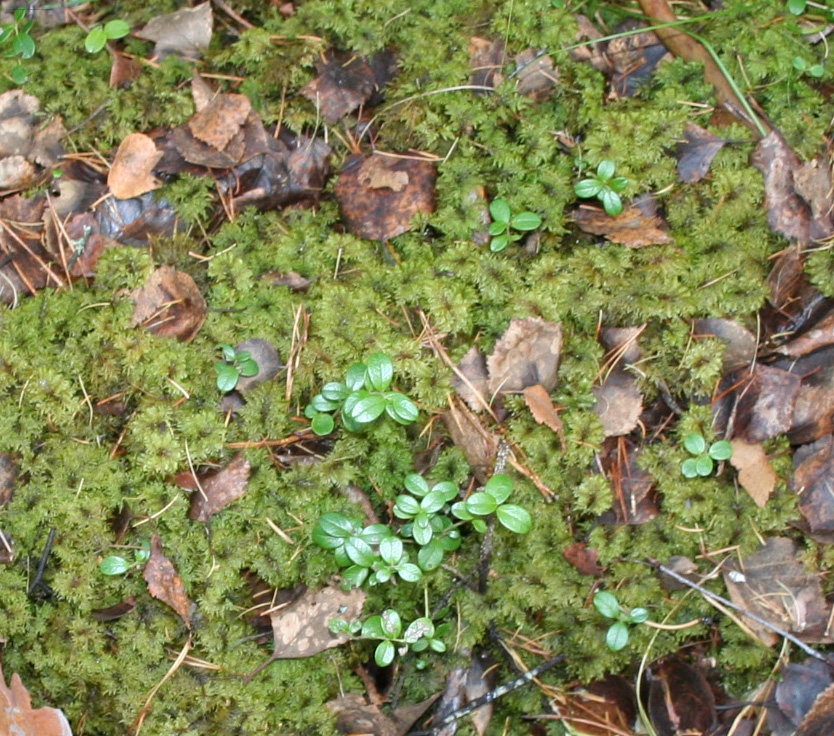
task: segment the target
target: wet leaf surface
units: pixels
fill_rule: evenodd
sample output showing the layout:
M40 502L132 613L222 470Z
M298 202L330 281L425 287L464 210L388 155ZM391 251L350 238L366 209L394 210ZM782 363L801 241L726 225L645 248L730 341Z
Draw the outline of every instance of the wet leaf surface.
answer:
M151 543L151 555L144 569L143 576L148 585L149 593L173 609L183 621L187 628L191 629L191 609L192 605L182 580L173 564L164 554L161 540L159 534L154 534Z
M536 318L514 319L496 344L493 352L487 360L490 394L517 392L539 383L548 393L556 386L559 360L562 346L562 332L561 325Z
M337 714L336 726L338 733L353 736L364 733L368 736L405 736L416 722L438 698L437 694L419 703L409 706L400 706L389 716L381 712L379 706L372 704L362 695L350 694L329 702L326 706Z
M608 736L621 733L631 733L637 714L637 703L633 685L622 676L612 675L604 679L591 682L586 686L565 694L563 703L557 704L557 712L565 722L581 733L591 736Z
M134 133L127 136L119 146L109 172L107 182L113 195L120 199L129 199L157 189L161 184L153 175L154 168L164 154L157 150L153 140L148 136L138 133Z
M714 158L727 142L694 123L688 122L684 132L685 141L678 146L678 170L679 178L684 182L697 182L704 178L707 174Z
M831 670L822 662L810 658L802 664L789 664L782 668L774 696L776 707L768 709L768 725L775 736L791 736L808 714L817 699L832 683ZM827 733L830 729L822 729L813 733Z
M748 443L740 439L731 440L733 451L730 462L739 473L739 484L744 488L759 507L764 508L776 485L777 477L764 449L760 443Z
M72 736L71 728L62 711L54 708L44 707L33 710L29 693L16 673L11 676L10 684L6 686L5 677L0 667L0 733L10 736Z
M674 243L673 239L663 228L663 222L658 216L646 215L637 207L630 207L613 218L600 208L582 205L573 212L574 219L580 229L591 234L600 235L615 243L619 243L631 248L640 248L652 245L661 245Z
M648 671L649 688L648 703L648 713L652 723L659 736L678 736L685 733L694 736L705 736L711 732L717 720L714 695L700 669L689 664L677 656L671 656L653 664Z
M193 279L190 275L166 266L154 271L145 285L131 294L135 307L132 322L134 326L141 326L153 333L161 336L174 338L182 342L188 342L196 336L206 317L207 305Z
M227 506L244 495L249 480L250 464L242 454L238 454L225 468L198 473L196 479L190 470L179 473L175 480L180 487L193 491L188 515L190 519L208 523L211 517L221 511Z
M177 11L155 17L140 30L134 34L140 38L156 42L154 52L157 57L164 57L170 55L177 55L190 59L196 59L209 47L213 29L213 16L211 3L205 2L192 8L187 7Z

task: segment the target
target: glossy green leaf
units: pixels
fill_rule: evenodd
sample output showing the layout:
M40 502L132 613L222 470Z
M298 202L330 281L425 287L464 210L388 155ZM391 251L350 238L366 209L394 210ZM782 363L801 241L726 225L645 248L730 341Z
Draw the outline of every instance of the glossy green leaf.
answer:
M325 436L333 432L335 427L335 423L331 414L327 413L315 413L311 421L311 427L314 433L319 436Z
M598 178L603 181L607 181L613 177L616 170L616 165L613 161L605 159L599 163L596 173Z
M504 527L517 534L526 534L532 529L532 520L531 516L527 510L520 506L511 504L506 504L498 507L496 514L497 519Z
M368 394L358 401L348 410L346 400L344 411L355 421L360 424L369 424L378 418L385 410L386 406L386 402L384 397L378 394Z
M403 556L404 551L402 541L395 537L389 537L382 540L379 545L379 554L385 564L394 565L399 563Z
M433 531L429 522L428 516L424 512L420 512L415 518L412 530L412 535L416 543L422 546L427 545L433 537Z
M435 513L443 508L446 503L446 497L443 492L431 490L422 500L419 505L424 512L431 514Z
M714 466L713 460L708 454L695 459L696 474L702 477L707 477L713 472Z
M386 638L382 623L382 617L379 615L374 615L365 620L362 627L361 635L366 638Z
M347 371L345 383L351 391L356 391L363 388L366 374L366 367L364 363L358 362L351 365Z
M729 441L723 440L713 442L709 449L709 456L716 461L723 461L728 460L732 457L733 451L732 445Z
M12 44L12 50L13 54L25 59L29 59L35 54L36 46L34 41L28 33L21 33L14 37Z
M380 545L384 539L390 538L394 536L393 531L386 525L379 523L364 527L358 534L364 541L373 546Z
M331 633L338 635L344 633L346 634L350 632L350 623L344 619L338 617L331 619L328 623L328 627Z
M706 451L707 447L706 441L702 435L698 433L691 433L684 437L683 442L684 447L691 455L701 455Z
M422 572L419 566L412 563L403 563L397 567L397 573L402 580L411 583L418 582L422 577Z
M131 563L127 560L119 556L108 556L103 559L99 565L99 569L102 574L109 575L120 575L126 573L131 567Z
M320 394L325 400L339 404L350 394L350 390L345 384L338 382L329 382L323 386Z
M623 205L619 194L607 188L600 191L599 198L602 202L604 210L608 215L613 217L619 215L623 209Z
M15 84L19 85L23 85L28 80L28 76L25 69L22 65L18 64L12 70L10 75Z
M455 517L464 521L471 521L473 518L473 514L468 510L466 501L461 501L454 503L451 507L451 512Z
M445 551L453 551L459 548L462 542L462 537L459 529L453 529L444 535L439 537L440 544Z
M681 467L682 473L686 478L693 478L698 477L699 473L698 474L697 460L694 458L689 458L683 462Z
M800 15L804 13L806 9L807 4L807 0L788 0L787 5L788 10L791 14L796 15Z
M106 33L102 27L98 26L90 30L85 39L84 45L86 50L90 53L99 53L104 47L108 39Z
M251 358L237 362L237 366L239 371L242 376L251 377L257 375L259 372L259 367L256 361Z
M224 393L228 393L234 390L239 380L239 372L235 367L223 362L216 362L214 367L217 374L216 385L219 390Z
M112 40L122 38L126 36L130 33L130 25L122 19L116 19L105 24L104 29L107 38Z
M441 565L444 555L444 548L440 539L432 538L430 542L419 550L417 557L418 563L421 569L427 572L433 570Z
M373 390L382 392L388 389L393 378L394 371L392 362L389 356L384 353L378 352L371 355L366 364L366 379L367 383Z
M628 617L631 622L637 624L645 622L649 617L649 613L647 609L640 607L630 610Z
M344 548L347 555L351 561L358 565L370 568L377 559L377 556L370 545L359 537L351 537L345 543Z
M584 179L574 185L574 191L577 196L581 198L590 198L597 197L603 188L603 184L596 179Z
M420 510L420 504L416 499L408 495L402 494L397 496L393 510L394 515L398 518L403 519L412 519Z
M375 663L380 667L385 667L391 664L395 656L395 645L390 641L384 639L377 647L375 651L374 658Z
M487 529L487 524L483 519L473 518L471 522L473 528L480 533L485 533Z
M417 474L409 474L404 480L403 484L405 489L414 496L421 498L427 494L430 490L428 482L421 476Z
M428 617L422 617L413 621L406 629L402 637L407 643L412 644L420 639L434 636L435 632L435 628L433 622Z
M606 636L606 644L611 651L618 651L622 649L627 645L629 638L629 632L626 624L618 621L611 625L608 630Z
M386 636L392 638L398 638L402 631L402 621L398 612L392 609L386 609L381 616L382 629Z
M500 222L507 223L510 221L512 214L509 203L504 198L495 198L490 202L489 207L490 214L493 220Z
M531 231L536 229L541 226L542 222L541 217L536 213L525 211L513 217L510 223L511 227L519 231Z
M513 483L511 478L504 474L495 474L487 482L484 489L489 494L500 504L505 502L511 493L513 488Z
M490 224L488 228L488 234L491 236L498 236L504 234L507 230L508 226L508 222L499 221L495 221Z
M627 187L629 182L627 178L623 177L614 177L608 184L611 190L618 193L623 191Z
M490 250L493 252L500 252L506 248L510 241L510 240L508 235L500 235L493 238L490 242Z
M339 408L340 404L337 402L325 398L323 394L316 394L311 400L309 405L317 412L332 412Z
M389 392L385 394L386 410L390 417L401 424L406 425L413 423L419 417L419 410L416 404L408 397L398 392Z
M595 593L593 600L593 605L600 614L609 619L617 619L620 614L620 608L618 600L615 595L607 591L599 591Z
M476 516L485 516L494 513L498 506L497 502L493 496L485 492L476 492L469 497L466 501L466 509Z
M342 573L342 580L347 583L351 587L357 588L362 586L368 578L369 572L368 568L360 565L353 565L346 568Z
M432 490L443 494L444 499L448 502L453 500L458 497L459 491L458 486L449 481L444 481L433 485Z

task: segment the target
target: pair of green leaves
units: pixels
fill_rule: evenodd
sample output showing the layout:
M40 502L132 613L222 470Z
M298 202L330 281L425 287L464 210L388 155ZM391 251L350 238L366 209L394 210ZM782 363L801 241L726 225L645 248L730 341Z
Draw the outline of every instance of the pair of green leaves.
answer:
M402 655L409 650L420 652L429 649L442 654L447 648L441 638L443 626L437 628L429 617L422 617L413 621L405 628L400 614L395 609L386 609L382 614L369 617L364 623L358 621L350 622L340 618L335 618L330 621L329 628L335 635L344 633L369 639L381 640L375 651L374 658L377 665L381 667L389 666L398 652Z
M623 177L615 177L616 165L613 161L603 160L597 167L596 174L581 181L574 185L575 194L581 198L596 198L601 202L606 213L612 217L620 214L623 209L623 204L619 194L628 186L628 180Z
M708 446L704 437L696 432L686 436L683 441L684 448L693 456L684 461L681 467L683 475L687 478L706 477L712 474L715 461L725 461L731 459L733 452L732 444L728 441L722 440L714 442Z
M134 560L130 561L123 557L116 555L111 555L104 558L99 565L99 569L102 574L110 576L123 575L132 569L137 568L145 564L150 558L150 542L143 542L141 548L134 550Z
M90 30L85 38L85 49L90 53L98 53L103 49L108 41L122 38L126 36L130 33L130 25L126 22L118 19L110 21L102 26L98 25L94 27Z
M493 220L489 227L488 232L491 237L490 246L491 251L498 252L506 248L509 243L517 241L522 237L519 233L532 231L538 228L542 223L541 217L533 212L527 211L514 215L508 202L502 198L495 198L489 205L490 214Z
M370 425L385 413L399 424L407 425L416 421L419 411L415 403L405 395L390 389L394 374L393 364L389 356L383 353L373 353L366 363L357 362L348 369L344 382L331 382L326 384L305 409L305 416L310 419L314 433L321 436L329 434L335 429L335 413L340 412L343 424L348 431L358 431Z
M250 377L256 375L259 371L259 366L248 351L236 351L233 346L226 344L219 344L219 349L223 352L224 361L215 362L214 368L217 375L216 386L223 393L229 393L235 389L241 376Z
M485 517L494 513L500 524L514 533L525 534L532 528L532 519L528 511L521 506L506 503L513 488L511 477L501 474L496 474L491 477L482 490L472 494L466 500L453 504L451 508L451 513L459 519L466 521L471 521L474 528L483 533L486 529L486 524L483 519L475 517Z
M642 623L648 620L649 614L647 609L639 607L624 611L615 595L606 591L599 591L594 595L593 603L598 612L605 617L614 621L609 628L606 635L606 644L611 651L619 651L627 645L629 638L629 625Z
M31 33L34 21L26 18L27 7L18 7L13 14L13 21L0 27L0 48L6 47L4 53L7 58L16 57L23 59L29 59L35 54L36 45ZM27 81L27 75L22 64L18 64L11 70L11 78L16 84L21 85Z

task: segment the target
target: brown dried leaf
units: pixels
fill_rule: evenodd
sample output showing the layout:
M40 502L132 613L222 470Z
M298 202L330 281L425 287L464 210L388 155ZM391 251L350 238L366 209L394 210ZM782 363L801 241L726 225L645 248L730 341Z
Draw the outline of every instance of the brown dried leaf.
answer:
M832 641L827 632L830 608L825 601L818 574L809 574L797 559L797 548L795 542L789 538L774 537L740 562L732 559L725 564L723 577L732 601L741 608L757 615L776 627L794 634L801 640L808 643L826 643ZM780 639L772 630L752 620L744 621L766 646L773 646Z
M522 94L538 102L546 100L553 94L555 86L559 79L559 72L554 68L552 58L548 55L539 55L535 49L530 48L522 52L515 57L517 84L517 91Z
M382 713L377 705L372 704L363 696L356 694L348 694L326 704L328 708L337 714L336 727L338 733L354 736L405 736L416 722L436 700L437 694L417 704L397 708L390 717Z
M613 509L601 515L598 520L603 524L625 525L637 525L649 522L658 516L659 508L652 478L650 474L638 466L639 449L625 437L610 437L604 441L598 458L601 466L609 479L614 493Z
M763 509L776 486L777 476L761 443L748 443L738 437L731 441L733 453L730 459L731 464L739 471L739 483L744 488L759 507Z
M486 656L475 654L470 657L469 667L457 666L447 676L444 688L432 718L435 723L441 723L444 719L490 691L493 686L494 668L490 669ZM490 703L476 709L471 716L473 726L478 734L482 736L490 723L494 706ZM436 730L437 736L453 736L457 731L458 721L454 721Z
M497 342L492 355L487 360L489 375L489 389L491 394L514 392L520 391L529 386L541 384L548 393L554 389L557 382L558 366L562 344L562 330L560 324L548 322L538 318L512 319L508 328Z
M779 132L774 130L759 142L751 158L751 164L763 173L765 185L765 202L768 212L768 223L772 230L802 245L807 245L812 240L822 240L834 233L834 227L829 210L828 192L821 193L824 200L820 201L819 185L811 183L820 166L813 165L813 171L802 174L803 166L799 158ZM815 201L810 202L798 191L796 176L802 183L799 188Z
M789 664L782 668L779 674L779 681L776 687L774 700L777 707L768 708L768 725L775 736L791 736L812 708L817 697L833 683L829 667L821 661L809 658L802 664ZM825 733L829 733L831 729L809 732L814 735Z
M374 154L369 157L353 157L339 174L334 191L348 230L357 237L383 241L390 239L411 229L411 220L419 213L431 213L434 209L435 184L437 175L435 162L410 158L395 158Z
M571 564L580 574L596 577L602 577L603 571L598 562L598 552L594 549L588 548L587 544L580 542L574 542L564 549L562 553L565 560Z
M573 213L574 220L580 229L591 234L602 235L612 242L623 244L630 248L640 248L652 245L670 244L674 242L671 236L662 229L664 223L660 217L645 215L638 207L629 207L616 217L612 217L599 208L581 204Z
M263 275L263 278L268 281L270 285L278 287L286 287L295 292L306 292L314 281L294 271L284 272L275 271Z
M145 285L133 291L130 297L136 302L132 322L133 326L141 325L153 333L165 337L173 337L182 342L188 342L194 338L205 320L207 312L207 305L192 277L186 273L176 271L173 267L163 266L153 272Z
M315 104L325 121L332 125L364 104L373 94L375 87L373 71L366 60L353 54L342 52L335 52L316 63L317 77L300 90L300 94Z
M497 452L498 440L496 436L486 431L479 422L476 416L461 403L451 397L450 402L450 409L442 414L443 421L455 445L462 449L476 477L480 483L485 483L489 477Z
M552 402L548 393L541 385L536 384L525 388L523 392L527 406L536 422L547 426L558 435L563 452L567 451L566 442L564 434L564 426L556 408Z
M786 432L790 429L793 423L794 406L799 394L801 380L799 376L782 369L756 364L752 374L745 368L741 378L729 376L726 381L739 384L735 391L738 400L736 412L735 436L750 442L760 442Z
M755 359L757 352L756 337L747 329L735 321L720 318L695 319L693 337L711 336L719 339L726 345L722 358L722 363L725 373L747 366Z
M649 683L648 712L651 722L659 736L677 736L684 734L691 736L704 736L711 733L717 719L715 698L711 689L700 669L688 664L679 657L674 655L653 664L650 668L648 674Z
M793 736L819 736L834 733L834 685L831 685L816 698L811 709L801 723Z
M791 357L801 357L815 350L834 344L834 306L819 319L815 321L807 331L778 348L778 352Z
M130 595L126 600L103 609L96 609L92 611L92 617L99 622L105 622L118 619L131 613L135 608L135 598Z
M610 675L603 680L592 682L585 687L565 694L564 702L553 701L557 714L578 733L587 734L587 736L609 736L630 733L637 715L637 704L634 689L631 683L622 676Z
M270 660L308 657L345 643L351 637L347 634L333 634L328 627L332 618L342 618L350 622L361 616L366 594L358 587L345 592L337 583L321 589L309 589L289 605L276 610L270 615L274 636L274 651Z
M139 61L124 53L111 50L111 57L112 61L109 82L111 88L117 88L126 89L141 76L142 66Z
M477 37L470 37L469 44L470 68L472 72L469 81L471 85L495 88L503 81L504 77L502 70L504 59L504 44L502 40L492 41Z
M797 452L795 459L797 464L791 482L791 487L799 496L799 510L814 534L830 535L834 534L834 499L830 490L834 487L834 436L826 435L815 442L802 448L802 452Z
M573 61L588 62L599 71L608 76L612 70L612 64L604 53L605 45L601 43L594 43L576 47L569 50ZM603 35L584 14L576 14L573 16L578 29L573 41L578 42L586 39L594 41L603 37Z
M251 103L245 95L239 94L217 94L204 109L194 114L187 122L188 127L195 138L218 150L224 150L235 137L240 135L241 129L252 111Z
M154 534L151 543L151 555L145 567L143 576L148 585L149 594L171 607L180 616L187 628L191 629L191 604L183 583L174 566L163 553L161 540L159 534Z
M622 369L615 369L610 373L601 386L597 386L592 389L596 402L593 409L603 425L605 437L614 437L628 434L635 429L643 409L643 397L637 386L636 378Z
M464 356L458 366L459 370L468 381L463 380L455 373L452 378L452 384L458 394L474 412L479 413L484 410L486 404L489 400L488 378L486 360L477 346L473 346Z
M684 132L685 142L678 145L678 173L681 181L689 183L700 181L708 172L712 161L727 141L713 134L694 123L688 122Z
M190 519L208 523L210 517L218 513L231 503L244 495L250 475L250 464L240 452L226 467L199 474L196 479L190 470L179 473L176 477L177 484L184 488L193 491L190 508L188 515Z
M205 2L193 8L187 7L174 12L155 17L142 29L135 32L136 37L156 42L154 54L159 57L175 54L187 58L196 59L209 47L213 29L213 14L210 2Z
M6 685L5 679L0 666L0 734L7 736L73 736L69 723L61 710L47 707L32 710L31 699L29 693L16 673L11 676L10 687Z
M793 408L792 422L788 435L792 444L803 444L811 442L834 431L834 347L827 347L796 360L785 360L786 366L800 377L804 376Z
M258 366L258 372L253 376L240 376L235 390L245 395L254 388L275 378L284 366L276 349L269 341L259 338L251 338L236 345L234 350L238 353L247 351Z
M229 140L223 149L218 149L196 138L186 123L170 131L169 135L177 150L185 161L189 163L210 168L223 169L232 168L243 160L246 148L244 134L242 130Z
M152 138L140 133L130 133L121 143L117 151L112 165L108 174L107 183L113 195L121 200L136 197L159 188L161 184L153 175L154 168L164 154L157 150Z

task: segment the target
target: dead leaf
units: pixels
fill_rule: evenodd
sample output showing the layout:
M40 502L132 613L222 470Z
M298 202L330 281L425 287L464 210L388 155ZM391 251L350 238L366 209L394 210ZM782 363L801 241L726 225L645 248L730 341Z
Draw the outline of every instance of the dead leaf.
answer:
M684 133L685 142L678 145L678 174L681 181L691 183L699 181L707 175L712 161L727 141L713 134L692 122L687 122Z
M194 136L199 140L218 150L223 150L237 136L252 110L251 104L246 96L241 94L217 94L206 108L197 112L188 120L187 125Z
M486 360L477 346L473 346L464 356L458 366L460 372L466 379L465 381L455 373L452 378L452 384L458 394L474 412L479 413L483 411L490 398L488 386L488 376L486 364Z
M674 243L673 238L662 228L664 224L660 217L645 215L638 207L629 207L616 217L612 217L599 208L587 205L581 205L573 213L573 219L582 231L597 235L602 235L612 242L625 245L630 248L640 248L652 245L662 245Z
M615 369L610 372L602 385L593 387L592 391L596 399L593 409L602 423L605 437L614 437L628 434L636 428L643 409L643 397L637 386L636 379L629 373L621 369Z
M119 619L133 612L135 608L135 598L131 596L119 603L109 607L100 609L96 609L92 611L92 615L93 619L99 622L105 622Z
M72 736L71 728L62 711L54 708L46 707L32 709L31 698L17 673L11 675L10 686L6 685L5 679L0 666L0 734L7 736Z
M548 393L541 385L537 384L525 388L523 392L527 406L536 422L547 426L556 433L560 440L562 451L566 453L567 449L564 433L564 426L556 408L552 402Z
M149 192L139 197L124 200L109 196L97 209L96 215L100 231L103 236L124 244L142 246L147 245L153 236L173 236L179 229L178 218L172 206L164 197L156 199L154 194Z
M138 60L122 52L111 50L111 57L112 61L109 82L110 88L117 88L126 89L141 76L142 66Z
M755 614L777 627L794 634L805 643L827 643L832 641L827 632L830 611L823 594L818 574L809 574L798 560L796 543L789 538L773 537L751 554L738 561L730 560L725 564L723 575L725 584L733 602L742 609ZM744 619L747 625L766 646L774 646L779 640L779 636L770 629L750 619Z
M131 298L136 302L132 322L133 326L141 325L151 332L164 337L172 337L182 342L188 342L194 338L205 320L207 312L207 305L192 277L169 266L163 266L152 273L145 285L131 292Z
M816 700L832 683L831 670L825 663L809 657L803 664L788 664L781 669L774 696L776 707L767 708L767 723L774 736L792 736L797 728L812 708ZM808 736L815 736L831 732L831 728L808 732Z
M623 34L610 40L605 47L605 54L613 66L610 76L611 98L635 96L641 86L654 72L661 61L671 56L661 42L656 34L651 31L639 30L648 24L634 19L629 19L612 28L612 35Z
M336 728L338 733L354 736L405 736L416 722L437 699L437 694L417 704L397 708L390 717L382 713L377 705L372 704L363 696L356 694L348 694L327 703L327 708L337 713Z
M831 685L816 698L811 709L801 723L793 736L817 736L834 733L834 685Z
M776 485L777 476L761 443L748 443L738 437L731 441L733 453L730 459L731 464L740 472L738 478L740 484L760 508L764 508Z
M211 517L218 513L231 503L244 495L250 475L250 464L240 452L225 468L198 474L196 479L190 470L179 473L175 480L180 487L193 491L188 515L190 519L208 523Z
M807 245L813 240L823 240L834 233L834 224L829 209L829 195L818 191L818 187L808 183L813 177L808 174L802 174L803 166L799 158L779 132L774 130L759 142L751 158L751 164L763 173L765 186L765 202L768 213L768 224L773 231L784 235L787 239L796 241L801 245ZM797 177L807 186L798 188L814 199L810 202L798 191ZM819 166L812 164L813 172L819 175Z
M472 654L469 666L456 666L446 677L446 682L433 716L433 722L440 723L447 717L486 694L493 689L495 668L490 666L487 654ZM478 736L483 736L490 723L493 711L492 702L475 709L471 715L472 724ZM457 720L436 729L437 736L453 736L457 731Z
M658 516L659 510L653 479L650 474L638 466L639 448L625 436L607 438L603 443L598 458L601 467L610 481L614 496L613 509L599 516L599 522L604 524L625 525L637 525L649 522Z
M322 117L328 124L333 125L365 103L374 92L375 82L371 68L366 59L349 53L335 52L316 63L317 77L300 90L300 94L312 102L320 112Z
M673 655L652 664L647 673L649 684L648 706L647 710L652 724L657 732L658 736L677 736L684 734L691 736L704 736L711 733L717 719L715 698L711 689L700 669L688 664L678 656Z
M558 376L558 367L562 344L562 330L560 324L548 322L538 318L512 319L508 328L496 343L493 353L487 360L490 394L518 392L529 386L539 384L549 393L555 388Z
M476 477L480 483L485 483L490 476L493 464L495 460L498 446L498 438L483 428L477 417L462 404L451 396L450 401L450 409L442 414L442 419L455 445L462 449Z
M469 41L469 53L471 74L469 80L470 85L496 88L503 80L502 67L504 59L504 44L502 40L492 41L477 37L471 37Z
M376 153L368 157L354 157L350 159L337 178L334 191L348 230L355 236L371 240L386 241L411 229L413 217L419 213L431 213L434 209L435 184L437 175L435 162L412 158L393 158Z
M571 58L575 61L590 63L593 67L607 76L612 72L612 63L605 54L605 43L592 43L586 45L576 46L570 50ZM574 14L573 17L578 29L573 41L577 43L586 39L593 41L600 39L604 36L593 24L587 16L580 14Z
M716 337L724 343L725 347L722 359L722 365L725 372L733 371L749 365L755 359L757 352L757 346L756 337L747 329L735 321L721 318L696 319L693 324L693 338L707 336Z
M235 389L242 394L246 394L254 388L275 378L284 366L276 349L269 341L259 338L251 338L236 345L234 350L238 353L247 351L258 366L258 372L253 376L240 376Z
M515 75L517 79L517 91L521 94L531 98L537 102L541 102L547 99L553 94L556 84L559 80L559 72L554 68L552 59L549 55L537 53L535 49L529 48L517 55L514 60L516 67Z
M191 604L183 583L174 566L163 553L161 540L159 534L154 534L151 543L151 555L145 567L143 576L148 585L148 589L150 594L170 607L180 616L187 628L191 630Z
M190 59L196 59L209 47L213 29L213 14L210 2L205 2L193 8L187 7L174 12L155 17L142 28L134 33L137 37L155 42L154 56L163 57L174 54Z
M834 344L834 306L818 320L812 323L808 330L776 349L780 353L792 357L801 357L815 350Z
M599 554L596 550L588 548L587 544L580 542L573 542L563 550L562 554L566 561L570 563L580 574L596 577L601 577L603 573L598 561Z
M159 188L161 184L153 175L154 168L162 157L162 152L158 151L152 139L140 133L132 133L125 137L118 149L108 175L107 182L113 195L121 200L136 197Z
M834 535L834 499L830 490L834 487L834 436L826 435L796 453L794 461L796 465L791 482L791 487L799 496L799 510L809 526L812 533L829 536Z
M262 278L268 281L271 286L280 287L286 287L294 292L299 292L303 293L307 291L313 282L313 280L303 276L295 271L283 272L276 271L264 274Z
M756 363L752 373L747 369L742 369L734 374L729 374L721 384L737 385L734 392L737 402L734 436L750 442L760 442L786 432L790 429L793 423L794 406L800 391L801 377L784 370Z
M634 688L631 683L622 676L610 675L603 680L595 681L585 686L564 694L562 703L558 699L554 700L554 709L566 724L571 725L573 732L589 736L612 736L616 734L632 733L632 728L637 716L637 704Z

